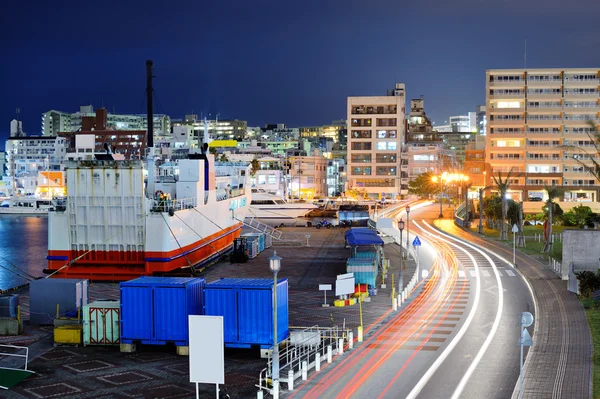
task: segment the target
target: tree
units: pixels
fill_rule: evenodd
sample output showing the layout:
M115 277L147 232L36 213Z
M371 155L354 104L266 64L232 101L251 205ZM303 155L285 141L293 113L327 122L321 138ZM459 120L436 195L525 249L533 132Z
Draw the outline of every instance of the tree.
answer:
M590 207L582 205L573 208L567 212L563 213L563 222L565 226L577 226L582 229L585 226L592 226L594 221L594 214Z
M430 172L426 172L421 174L413 180L409 182L409 193L418 195L421 197L428 197L439 192L440 190L440 184L433 181L434 174Z
M553 215L554 205L555 207L554 199L558 198L562 196L564 192L561 187L553 186L544 186L548 196L548 201L547 199L546 204L548 215L548 226L545 246L544 247L543 252L547 253L550 252L552 241L552 233Z
M216 147L209 147L209 153L213 155L217 155L218 152Z
M571 152L572 152L571 157L573 159L579 164L591 175L598 180L600 180L600 164L596 159L600 154L600 133L597 125L593 121L589 121L590 131L586 133L593 147L593 151L589 151L579 146L573 145L567 145L561 146L564 148ZM591 167L588 162L592 163Z
M257 158L254 158L251 162L251 174L253 177L260 168L260 163Z
M511 178L513 169L511 168L507 174L505 179L503 180L500 172L498 172L498 176L492 176L497 189L500 194L501 199L502 203L502 220L500 240L506 240L509 238L507 236L506 221L508 209L508 205L507 201L506 194L511 184L510 179Z
M220 158L219 159L220 162L229 162L229 160L226 154L221 154Z

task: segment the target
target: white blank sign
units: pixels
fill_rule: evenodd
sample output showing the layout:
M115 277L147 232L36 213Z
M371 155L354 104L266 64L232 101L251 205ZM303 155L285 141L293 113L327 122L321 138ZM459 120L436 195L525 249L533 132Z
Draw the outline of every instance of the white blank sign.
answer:
M338 296L342 295L353 294L355 290L355 281L354 277L350 278L340 279L336 280L335 295ZM349 273L351 274L353 275L353 273Z
M219 384L224 384L224 341L223 316L209 316L189 315L189 350L190 382L196 383Z

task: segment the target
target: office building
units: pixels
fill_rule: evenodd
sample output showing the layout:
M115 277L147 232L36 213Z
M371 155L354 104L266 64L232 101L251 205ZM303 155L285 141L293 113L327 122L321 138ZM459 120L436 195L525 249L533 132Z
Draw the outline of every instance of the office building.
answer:
M490 165L490 173L496 176L500 173L505 176L511 169L513 173L511 180L510 195L517 199L527 200L531 197L546 198L544 186L561 186L565 191L563 201L599 202L600 184L574 157L585 163L592 157L600 161L592 143L590 122L598 123L600 112L599 94L600 80L600 68L560 69L531 69L487 70L486 75L486 103L488 116L486 142L486 160ZM562 146L573 146L592 153L569 149Z
M477 134L480 135L486 135L487 119L486 107L485 105L481 105L476 107L476 124Z
M404 123L405 111L405 85L397 83L394 89L388 91L386 96L372 96L348 97L347 102L348 128L347 189L356 189L373 199L379 199L383 194L388 198L395 198L401 194L400 165L399 153L402 149L405 131Z

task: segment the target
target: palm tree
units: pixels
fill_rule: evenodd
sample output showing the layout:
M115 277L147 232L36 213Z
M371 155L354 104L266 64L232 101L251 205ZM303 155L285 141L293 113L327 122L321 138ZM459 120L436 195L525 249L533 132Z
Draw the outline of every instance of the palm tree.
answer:
M507 174L505 179L503 180L500 172L498 172L498 177L492 176L497 189L500 194L502 203L502 218L501 231L500 240L508 240L507 235L506 222L508 210L508 204L506 194L510 186L510 177L511 179L513 169L511 168Z
M544 186L548 196L548 200L546 202L546 206L548 210L548 224L547 235L545 245L543 250L544 254L550 252L552 241L552 231L553 217L554 199L558 198L562 196L564 192L562 188L555 186Z
M588 151L578 146L572 145L561 146L571 152L576 152L579 154L571 154L571 158L581 165L587 172L598 180L600 180L600 163L595 159L600 156L600 132L597 125L592 121L589 121L590 130L587 134L594 148L593 151ZM586 156L583 158L590 158L588 159L582 159L581 155ZM590 161L593 165L588 165Z

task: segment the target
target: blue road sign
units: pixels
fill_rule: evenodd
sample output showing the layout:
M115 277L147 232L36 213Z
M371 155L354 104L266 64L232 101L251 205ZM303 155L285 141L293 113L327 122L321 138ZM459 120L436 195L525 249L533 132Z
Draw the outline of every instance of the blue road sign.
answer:
M421 246L421 242L418 236L416 236L412 243L413 246Z

